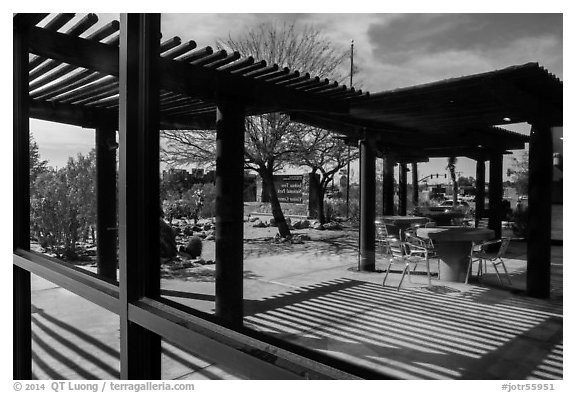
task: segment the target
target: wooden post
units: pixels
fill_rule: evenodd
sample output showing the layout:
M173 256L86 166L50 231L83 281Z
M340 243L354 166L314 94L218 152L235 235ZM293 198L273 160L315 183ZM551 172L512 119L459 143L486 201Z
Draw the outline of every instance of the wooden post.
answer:
M382 207L383 208L382 215L394 215L394 162L391 156L383 156L383 189L382 196L383 200Z
M121 14L119 87L120 91L119 124L120 149L119 160L119 218L120 304L121 378L147 380L160 378L160 337L129 320L128 310L129 304L143 297L158 298L160 290L159 270L159 221L160 217L159 194L159 144L158 115L159 110L158 81L158 68L160 29L160 14Z
M13 249L30 250L30 191L29 124L28 55L28 32L26 27L18 26L15 20L13 35L13 196ZM32 379L31 321L31 290L30 273L14 264L13 269L13 378L17 380L27 380Z
M116 162L116 132L114 128L108 127L96 128L96 188L97 210L97 274L103 278L115 281L117 280L117 209Z
M501 238L502 232L502 214L503 182L502 172L503 168L503 154L500 152L493 152L490 156L490 166L489 173L490 171L489 192L489 220L488 227L493 230L497 239Z
M360 160L360 223L359 246L360 257L359 266L359 271L375 271L375 169L375 153L373 148L367 140L359 140Z
M476 178L475 211L475 225L477 228L479 221L483 218L485 211L485 162L484 157L478 157L476 161Z
M419 194L418 181L418 177L417 162L413 162L411 166L412 168L412 183L413 189L412 196L412 200L414 208L418 207L419 201Z
M232 325L242 325L243 317L243 193L245 116L244 109L241 105L228 102L219 102L217 108L216 133L216 232L215 236L216 246L216 315Z
M529 175L528 208L529 209L527 243L527 294L532 297L543 298L548 298L550 294L551 246L551 198L553 171L553 161L552 132L551 127L543 125L532 125L529 148Z
M399 166L399 215L406 216L407 212L407 168L406 163L400 163Z

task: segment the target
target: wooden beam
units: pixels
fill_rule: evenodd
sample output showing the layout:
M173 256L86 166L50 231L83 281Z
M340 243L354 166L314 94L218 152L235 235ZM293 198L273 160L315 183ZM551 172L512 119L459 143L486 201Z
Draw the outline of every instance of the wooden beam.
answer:
M129 320L128 305L145 296L156 299L160 296L159 261L159 143L158 116L159 96L157 64L159 56L160 18L159 14L122 14L120 36L120 117L119 214L120 297L121 379L160 379L160 336Z
M553 172L553 154L552 131L550 125L532 125L529 156L528 224L527 245L527 277L526 286L529 297L546 298L550 297L551 257L551 200Z
M50 13L16 13L13 18L13 26L21 31L24 31L34 26L44 19Z
M384 155L383 160L383 170L382 174L383 178L382 209L382 215L394 215L394 169L395 163L393 158L389 155Z
M418 176L418 167L417 162L412 162L411 166L412 172L412 184L413 188L412 193L412 202L414 207L417 207L419 203L419 197Z
M359 141L360 157L360 221L359 252L360 256L358 269L361 271L375 271L375 199L375 155L374 148L368 140L364 139Z
M503 177L502 173L503 167L503 158L502 154L498 152L495 152L490 154L489 181L489 228L493 230L497 239L500 239L502 235L502 225L503 207L502 203L503 199Z
M400 163L399 166L399 215L406 216L407 212L407 167L406 163Z
M477 227L480 220L484 217L485 211L485 161L483 157L479 157L476 161L476 176L475 209L475 226Z
M241 104L229 102L222 102L218 104L216 126L216 257L216 315L234 326L241 326L243 322L243 191L244 167L244 142L245 124L244 109Z
M55 122L87 128L97 128L101 126L109 126L116 128L118 124L118 112L116 111L98 108L88 108L84 106L69 104L64 104L33 100L30 100L30 117L42 120Z
M21 249L30 250L30 161L29 154L30 150L28 76L28 28L30 23L34 23L34 19L26 21L15 19L13 35L13 227L12 231L13 241L13 250ZM32 379L31 294L30 273L18 266L13 265L13 378L17 380L25 380Z
M218 95L241 99L245 104L263 108L264 111L279 110L299 110L331 112L347 112L347 105L292 89L284 89L271 83L255 80L226 72L162 58L159 62L160 85L165 89L214 102ZM96 71L109 75L118 76L118 49L106 44L91 41L34 27L31 30L30 51L39 55Z
M117 253L118 246L117 243L118 229L117 216L117 188L116 181L117 177L116 164L116 150L118 146L116 142L116 132L114 128L108 127L100 127L95 130L96 160L96 188L97 210L97 269L98 275L106 279L116 281L118 264Z

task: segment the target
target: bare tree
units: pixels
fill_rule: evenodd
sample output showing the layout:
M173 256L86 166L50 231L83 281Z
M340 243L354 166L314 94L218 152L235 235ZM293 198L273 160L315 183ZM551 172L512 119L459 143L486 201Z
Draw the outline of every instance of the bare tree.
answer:
M321 32L310 25L299 30L294 23L281 23L267 22L259 25L242 35L235 38L229 36L226 40L219 40L217 45L228 50L237 51L243 56L252 56L257 59L264 59L270 64L277 64L282 67L314 73L321 78L329 77L340 81L346 78L338 72L348 52L336 49L329 40L322 36ZM260 116L247 117L246 122L245 153L245 168L256 171L261 177L265 188L269 193L272 212L281 236L286 237L290 235L290 230L285 220L273 181L273 175L287 165L295 153L296 146L295 141L302 137L303 125L291 122L286 114L273 113ZM165 142L163 148L163 159L174 164L180 164L193 162L206 163L214 160L214 133L191 131L187 132L177 131L165 131L163 135Z
M310 187L316 187L316 192L310 194L315 196L314 205L318 220L322 223L326 221L324 209L324 198L329 184L334 179L334 175L347 165L348 162L357 159L359 154L357 149L353 149L348 157L348 147L343 139L326 130L318 128L307 127L303 136L297 140L297 153L294 155L295 159L295 163L311 168L312 175ZM316 175L320 175L318 181Z
M282 67L314 73L321 78L344 79L338 72L348 52L338 49L314 27L308 25L299 30L294 23L285 22L281 23L267 22L259 25L237 38L229 37L224 41L219 41L218 45L224 48L237 51L243 55L265 60L270 64L277 64ZM291 232L286 224L272 179L275 172L281 169L295 156L296 149L304 147L297 141L302 141L308 128L296 123L291 123L286 115L276 114L249 119L246 129L247 133L246 159L248 167L254 170L262 177L263 185L269 192L272 212L281 236L288 236Z

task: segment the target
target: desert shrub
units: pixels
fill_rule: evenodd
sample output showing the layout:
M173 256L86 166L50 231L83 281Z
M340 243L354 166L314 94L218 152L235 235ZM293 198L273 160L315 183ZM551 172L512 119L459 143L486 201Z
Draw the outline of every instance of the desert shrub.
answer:
M215 186L211 183L205 184L196 184L189 190L183 193L181 199L169 199L163 202L163 208L166 218L170 221L175 218L184 218L197 220L201 218L207 218L215 216Z
M525 238L527 237L528 223L528 209L516 209L512 214L511 218L513 222L512 225L512 229L514 234L519 237Z
M342 218L346 217L347 211L346 200L342 199L332 199L330 200L326 200L324 204L326 222L335 221L337 217ZM360 215L359 200L350 198L349 203L349 219L353 224L359 222Z
M84 236L87 241L88 234L93 232L96 221L94 182L95 178L95 156L93 152L86 156L79 154L76 159L70 158L66 166L58 170L48 169L38 175L34 181L30 204L31 208L31 236L37 239L41 247L61 258L72 260L77 259L77 242Z

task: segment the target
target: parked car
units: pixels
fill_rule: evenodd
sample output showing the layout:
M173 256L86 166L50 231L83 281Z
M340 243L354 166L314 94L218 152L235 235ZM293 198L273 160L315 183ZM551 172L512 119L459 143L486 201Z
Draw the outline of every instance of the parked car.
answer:
M443 202L438 206L445 207L452 207L453 205L453 200L447 200ZM460 200L457 202L457 206L464 207L469 207L469 206L468 202Z

